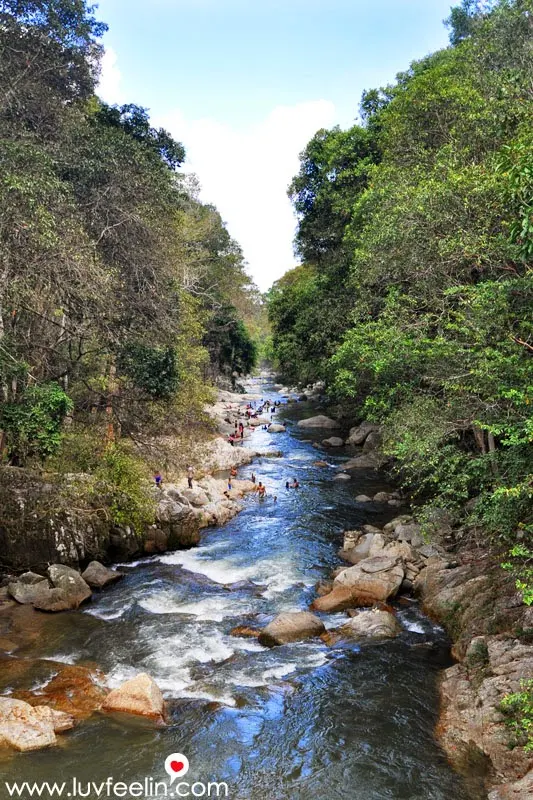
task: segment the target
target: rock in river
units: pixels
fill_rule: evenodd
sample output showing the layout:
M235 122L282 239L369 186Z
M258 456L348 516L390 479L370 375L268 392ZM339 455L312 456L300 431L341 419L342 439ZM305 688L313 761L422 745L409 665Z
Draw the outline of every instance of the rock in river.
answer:
M280 614L262 630L259 639L260 644L272 647L274 646L318 636L325 632L325 626L319 618L309 612L286 612Z
M401 631L401 627L394 615L386 611L382 611L378 609L372 609L359 612L354 616L345 624L338 629L339 634L352 638L392 638L398 635Z
M339 423L332 419L324 415L319 415L313 417L301 420L298 422L298 426L302 428L317 428L332 429L340 427Z
M344 444L344 440L339 437L333 436L322 440L322 444L326 447L342 447Z
M107 696L102 707L104 711L114 711L144 716L162 722L164 718L164 701L161 691L153 679L145 673L140 674L124 683Z
M377 556L362 560L355 566L342 570L335 578L332 592L315 600L312 605L313 609L327 612L343 610L347 608L359 606L370 606L379 601L383 602L396 595L405 577L404 569L395 558L384 556Z
M60 564L53 564L48 569L48 576L54 588L62 591L66 600L69 604L69 608L76 608L83 602L91 597L91 589L79 573L75 570L67 566Z
M89 586L94 588L101 589L107 585L123 577L123 573L109 569L97 561L91 561L81 576Z
M56 744L56 732L68 730L74 726L74 720L67 714L50 709L45 706L33 707L24 701L1 697L0 702L0 745L6 745L22 752L40 749Z

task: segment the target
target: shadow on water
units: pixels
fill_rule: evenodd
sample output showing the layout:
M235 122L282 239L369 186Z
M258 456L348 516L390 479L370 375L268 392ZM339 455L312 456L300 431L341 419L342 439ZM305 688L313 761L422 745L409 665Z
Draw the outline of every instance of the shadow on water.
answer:
M251 438L252 447L281 447L283 458L261 459L238 473L241 478L254 472L269 490L265 502L250 497L242 513L225 527L207 531L199 548L167 554L124 566L125 579L97 597L85 610L47 618L43 636L25 655L100 666L113 686L143 670L152 675L166 695L171 723L164 729L127 717L96 715L63 738L58 749L5 759L2 766L6 779L58 780L100 781L110 776L123 781L166 780L162 765L169 752L185 752L191 765L187 781L227 781L230 798L261 800L332 800L336 798L355 800L464 800L474 797L448 764L433 735L437 714L437 676L449 662L449 645L442 630L422 615L415 603L398 606L403 632L398 639L381 644L325 646L319 639L266 650L253 639L242 639L229 635L234 625L263 625L279 611L305 609L314 596L313 584L338 563L337 553L343 530L366 523L380 524L395 514L381 505L355 503L354 496L387 488L375 473L366 472L345 483L332 481L337 466L349 455L344 451L320 453L312 447L313 436L299 432L295 422L311 410L301 406L281 409L276 416L291 422L290 433L274 435L258 429ZM323 618L329 628L343 623L343 614ZM302 488L286 491L284 483L295 476ZM322 457L330 466L317 468L313 462Z

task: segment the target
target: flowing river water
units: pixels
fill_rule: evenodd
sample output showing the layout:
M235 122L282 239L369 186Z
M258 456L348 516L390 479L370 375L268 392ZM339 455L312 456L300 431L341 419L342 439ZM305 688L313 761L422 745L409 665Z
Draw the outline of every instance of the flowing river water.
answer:
M334 469L347 455L341 451L327 454L328 468L312 466L319 455L312 445L313 436L290 423L313 412L301 405L283 407L277 416L290 424L287 434L270 434L257 429L252 438L254 448L272 445L282 448L283 458L262 459L239 471L244 478L253 470L269 489L267 499L247 498L243 512L225 526L205 532L201 546L120 566L127 576L81 610L48 617L45 632L30 655L77 664L95 663L106 673L112 687L143 670L151 674L167 697L170 724L162 729L140 719L97 714L60 739L59 748L11 757L0 765L6 779L103 781L109 776L122 781L167 780L162 766L168 753L184 753L191 763L187 781L226 781L233 800L334 800L466 800L469 795L437 744L433 732L437 717L437 681L439 670L450 663L448 643L442 630L422 615L415 603L397 606L403 632L397 640L360 645L353 642L328 647L319 639L266 650L254 640L229 635L236 624L263 625L281 611L306 609L314 596L313 585L339 563L337 553L344 529L387 522L395 513L373 504L355 504L354 496L386 488L375 473L360 471L350 482L333 481ZM343 614L324 616L326 627L337 627L345 618ZM285 480L297 477L302 488L286 491Z

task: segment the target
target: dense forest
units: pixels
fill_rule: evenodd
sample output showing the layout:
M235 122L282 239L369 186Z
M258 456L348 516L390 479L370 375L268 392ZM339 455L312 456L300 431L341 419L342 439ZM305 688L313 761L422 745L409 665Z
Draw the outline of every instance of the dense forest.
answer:
M512 567L526 603L533 604L533 423L531 415L533 391L533 0L463 1L449 17L450 46L410 65L391 85L363 93L359 123L348 129L319 130L301 155L301 167L289 190L299 221L295 247L303 262L274 285L269 298L273 353L282 374L289 382L325 381L330 396L350 415L384 424L384 449L427 524L445 516L456 524L468 524L483 539L490 535L503 552L511 551L505 566Z
M3 464L51 470L97 472L104 482L134 486L151 465L147 445L152 434L170 434L199 424L212 383L223 378L229 389L238 375L248 373L255 363L263 310L260 294L247 275L241 249L231 238L215 208L199 201L196 178L180 173L186 150L164 130L152 127L147 110L136 105L108 106L96 96L105 26L94 17L94 9L83 0L1 0L0 5L0 456Z

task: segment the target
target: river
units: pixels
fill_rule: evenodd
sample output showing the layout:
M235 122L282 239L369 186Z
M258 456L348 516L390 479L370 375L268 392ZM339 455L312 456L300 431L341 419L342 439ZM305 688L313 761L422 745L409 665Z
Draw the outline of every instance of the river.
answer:
M266 649L253 640L229 635L236 624L263 625L279 611L306 609L314 595L313 585L337 565L342 531L366 523L381 524L395 515L371 504L356 505L354 496L387 488L375 474L361 471L351 482L332 481L335 466L348 456L342 450L326 456L329 468L312 466L321 455L312 446L313 435L297 429L294 422L311 411L302 404L283 407L278 415L289 423L288 434L271 434L257 429L252 438L254 448L275 445L283 450L283 458L260 460L239 472L244 478L254 471L269 489L267 499L247 498L243 512L222 528L207 530L200 546L121 566L127 576L79 611L48 617L45 632L30 655L77 664L91 663L103 669L113 686L141 671L149 672L167 696L170 724L162 729L140 719L97 714L60 739L59 748L15 756L1 764L6 779L103 781L109 776L122 781L167 780L162 766L168 753L184 753L191 763L187 781L226 781L233 800L349 800L466 800L468 794L433 737L438 701L436 684L439 670L450 663L448 642L442 630L423 616L414 602L397 606L404 633L396 640L359 646L353 643L328 647L319 640ZM346 616L339 614L324 617L327 627L336 627ZM296 476L302 488L286 491L284 481Z

